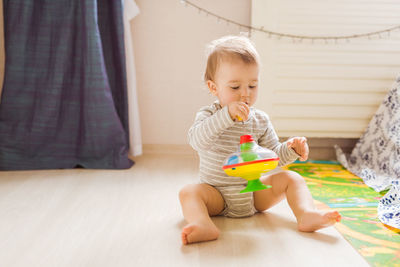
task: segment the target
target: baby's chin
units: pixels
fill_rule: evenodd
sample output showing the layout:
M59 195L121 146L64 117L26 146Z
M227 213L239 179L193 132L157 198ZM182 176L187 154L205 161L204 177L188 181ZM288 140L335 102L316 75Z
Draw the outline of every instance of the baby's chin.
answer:
M242 103L244 103L250 107L254 106L253 105L253 103L250 103L245 101ZM224 107L231 103L231 102L228 103L222 103L220 102L221 107ZM232 102L236 102L237 101L232 101ZM238 101L241 102L243 101Z
M240 102L245 103L247 106L252 107L254 103L248 102L250 101L246 101L234 100L236 101L231 101L227 103L226 103L219 101L219 105L220 103L221 107L224 107L230 104L230 103L237 102L237 101Z

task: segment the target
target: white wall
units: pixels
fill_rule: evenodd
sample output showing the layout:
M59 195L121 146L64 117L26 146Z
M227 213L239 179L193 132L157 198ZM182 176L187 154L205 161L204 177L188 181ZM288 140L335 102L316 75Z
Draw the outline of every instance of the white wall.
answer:
M294 44L290 41L268 39L265 35L253 34L252 38L264 61L259 98L255 106L269 112L279 136L303 135L310 137L359 137L400 70L400 39L398 31L389 38L378 40L352 40L349 44L298 43ZM213 99L203 84L202 77L205 65L204 47L212 40L227 34L237 34L241 31L237 26L227 24L201 14L191 7L184 7L179 0L135 0L142 12L132 21L138 84L138 93L143 139L143 144L187 144L186 134L199 107L209 104ZM217 0L191 0L196 4L214 13L247 25L264 26L276 31L312 35L332 34L337 35L371 31L398 25L399 1L361 0L319 1L315 0Z
M186 7L177 0L135 0L141 12L132 22L135 59L137 74L137 86L141 121L143 144L187 144L187 131L193 122L196 111L202 106L210 104L213 99L204 85L202 79L205 66L205 46L212 40L228 34L238 34L240 31L238 27L224 23L218 23L215 19L201 15L191 7ZM251 1L245 0L192 0L193 3L232 20L250 25Z

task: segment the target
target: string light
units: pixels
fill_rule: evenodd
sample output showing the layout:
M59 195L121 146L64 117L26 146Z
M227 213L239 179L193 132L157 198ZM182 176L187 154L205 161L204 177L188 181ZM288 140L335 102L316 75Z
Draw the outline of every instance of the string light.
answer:
M321 36L299 35L291 34L276 32L264 29L264 26L259 27L255 27L248 25L242 24L218 15L196 5L186 0L180 0L180 2L186 6L190 6L198 10L199 13L204 13L208 16L217 18L217 22L224 21L229 25L235 25L239 27L239 29L245 29L251 33L256 32L260 32L266 34L270 38L275 37L279 40L285 38L293 41L294 44L297 41L301 42L304 40L309 40L313 43L318 40L323 41L327 44L331 41L337 44L341 39L349 43L351 39L367 38L370 40L374 37L382 38L382 34L386 33L389 38L391 33L396 30L400 30L400 25L378 31L369 32L367 33L346 35L340 36Z

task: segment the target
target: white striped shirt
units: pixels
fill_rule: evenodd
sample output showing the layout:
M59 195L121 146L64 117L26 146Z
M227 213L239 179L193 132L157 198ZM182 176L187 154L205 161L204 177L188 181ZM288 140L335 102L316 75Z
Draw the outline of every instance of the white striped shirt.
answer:
M195 121L188 133L189 144L198 152L200 159L200 166L199 171L200 181L216 187L246 185L247 181L241 178L228 176L222 169L223 164L228 155L238 150L241 135L251 134L253 138L260 146L273 150L280 157L279 166L288 164L296 160L298 156L293 149L288 148L286 142L280 143L268 116L265 112L251 107L248 121L242 122L236 122L232 120L229 113L226 105L223 109L216 100L211 106L202 107L196 115Z

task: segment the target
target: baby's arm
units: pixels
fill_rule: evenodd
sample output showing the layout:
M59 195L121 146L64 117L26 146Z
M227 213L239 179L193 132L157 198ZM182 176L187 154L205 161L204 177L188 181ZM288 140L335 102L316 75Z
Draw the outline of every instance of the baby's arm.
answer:
M189 143L196 151L207 150L213 145L215 141L223 131L235 124L231 117L228 110L227 105L225 107L213 113L213 110L209 107L202 108L196 115L195 122L189 130L188 135Z
M283 166L291 163L295 161L299 156L288 144L288 141L281 143L280 144L279 139L274 129L274 128L267 115L265 114L266 115L267 123L267 128L264 134L259 138L258 142L260 146L265 147L274 151L278 156L280 158L278 166Z
M300 156L300 160L302 161L306 161L308 157L309 152L309 148L307 143L307 139L304 137L294 137L287 140L287 144L289 148L291 148Z

